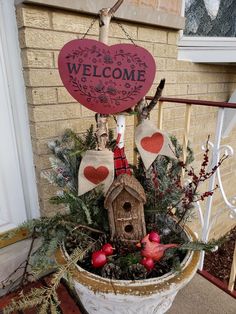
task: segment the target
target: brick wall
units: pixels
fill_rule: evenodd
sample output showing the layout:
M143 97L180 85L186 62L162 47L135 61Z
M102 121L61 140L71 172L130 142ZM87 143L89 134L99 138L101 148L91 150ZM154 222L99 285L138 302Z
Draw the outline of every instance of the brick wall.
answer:
M41 170L49 168L49 151L47 147L47 142L61 135L66 128L70 128L79 133L83 132L87 128L94 122L94 113L81 106L70 96L62 85L57 68L57 59L59 51L65 43L73 39L81 37L89 27L92 17L65 11L56 10L46 7L39 7L26 5L17 8L17 17L19 29L19 35L28 104L31 133L41 209L43 215L50 215L56 211L55 206L50 205L48 199L58 190L40 177ZM124 27L137 44L146 48L154 55L157 65L156 81L148 95L153 95L160 78L166 77L165 96L211 100L226 101L236 86L236 68L232 66L195 64L177 60L177 47L178 33L169 29L155 28L133 23L123 23ZM216 114L217 110L213 108L196 106L192 111L190 140L196 153L196 165L200 158L200 144L206 140L208 134L214 135ZM184 122L184 105L165 104L163 125L165 130L174 134L181 140ZM235 191L236 176L235 169L236 162L235 158L226 162L223 168L223 178L229 196L233 196ZM110 29L110 44L122 42L129 42L122 31L116 23L112 22ZM133 128L133 117L128 117L127 122L127 134L126 138L128 159L132 160ZM224 233L233 223L225 214L217 223L214 233ZM90 31L88 38L97 39L98 26L96 23ZM236 129L227 141L236 149ZM157 108L151 115L152 120L157 122ZM221 199L217 194L216 199L219 205ZM115 123L111 122L110 126L114 127Z
M158 9L158 11L162 11L167 12L171 14L181 15L182 1L183 0L174 0L176 1L168 0L127 0L126 2L137 6L144 7L149 7L153 9Z

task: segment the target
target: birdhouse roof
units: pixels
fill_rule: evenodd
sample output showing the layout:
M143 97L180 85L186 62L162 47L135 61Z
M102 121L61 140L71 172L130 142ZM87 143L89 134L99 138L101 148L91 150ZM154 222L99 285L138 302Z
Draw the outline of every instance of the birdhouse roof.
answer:
M143 203L147 202L146 201L146 197L145 192L142 186L137 179L133 176L126 174L122 174L117 177L113 182L108 190L106 194L104 205L105 205L105 208L109 208L111 204L118 195L124 190L125 190L129 193L134 197Z

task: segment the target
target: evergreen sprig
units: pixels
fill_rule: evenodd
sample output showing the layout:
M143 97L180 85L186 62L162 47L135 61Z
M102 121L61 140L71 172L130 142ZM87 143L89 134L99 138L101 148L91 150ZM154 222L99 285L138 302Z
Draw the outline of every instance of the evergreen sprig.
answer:
M78 247L68 259L66 264L59 266L57 271L53 274L50 285L47 287L34 288L25 294L22 291L17 299L13 299L10 304L3 309L3 314L8 314L12 313L16 311L21 311L25 310L29 308L38 307L39 309L39 314L52 313L50 314L59 313L58 308L60 303L57 295L57 289L59 285L62 278L69 274L70 274L77 262L83 258L85 254L93 248L96 242L90 244L86 249L82 250Z
M161 214L165 215L169 213L169 209L175 207L175 204L178 204L183 197L184 189L181 183L182 167L179 162L179 159L182 154L183 149L174 136L170 136L171 141L173 146L173 151L176 157L177 158L172 158L165 156L161 155L157 156L150 168L146 171L142 161L139 157L137 167L133 167L135 177L137 178L144 188L147 198L147 202L145 206L146 214L150 213L155 214L153 213ZM192 162L194 158L192 149L188 146L187 151L186 165ZM178 216L179 210L177 209L176 215Z

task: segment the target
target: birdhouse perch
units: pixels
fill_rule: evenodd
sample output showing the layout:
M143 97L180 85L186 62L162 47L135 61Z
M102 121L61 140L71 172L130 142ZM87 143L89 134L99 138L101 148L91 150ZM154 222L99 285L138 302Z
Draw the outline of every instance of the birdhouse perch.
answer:
M146 229L144 215L144 210L143 206L146 201L146 196L143 188L136 178L130 175L126 174L122 174L117 177L112 184L107 192L104 204L105 208L108 209L108 214L111 233L111 237L114 238L114 236L118 237L122 240L129 241L136 241L142 239L146 234Z

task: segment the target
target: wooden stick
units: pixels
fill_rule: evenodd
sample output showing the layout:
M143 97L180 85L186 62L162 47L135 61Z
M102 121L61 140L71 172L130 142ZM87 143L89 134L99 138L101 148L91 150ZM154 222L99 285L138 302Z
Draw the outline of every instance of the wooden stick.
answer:
M114 5L109 11L109 13L111 16L116 12L123 2L125 0L118 0Z
M114 5L112 8L104 8L99 11L99 41L105 44L108 44L109 28L110 22L113 15L117 10L123 2L123 0L118 0ZM108 139L108 115L101 114L97 114L96 116L97 128L96 132L97 142L97 149L100 150L105 150L106 148L107 143Z
M133 155L133 165L136 166L137 166L138 159L137 154L136 146L135 141L135 128L138 124L138 119L137 115L134 115L134 128L133 143L133 150L134 148Z
M189 136L190 127L191 109L191 105L187 104L186 106L185 115L185 126L184 130L183 145L183 161L185 164L187 156L187 151Z
M157 123L158 129L162 130L163 124L163 102L161 101L159 101L158 112L158 121Z
M229 281L228 288L231 292L234 290L235 281L236 277L236 243L235 241L235 245L233 258L231 270L230 277Z

